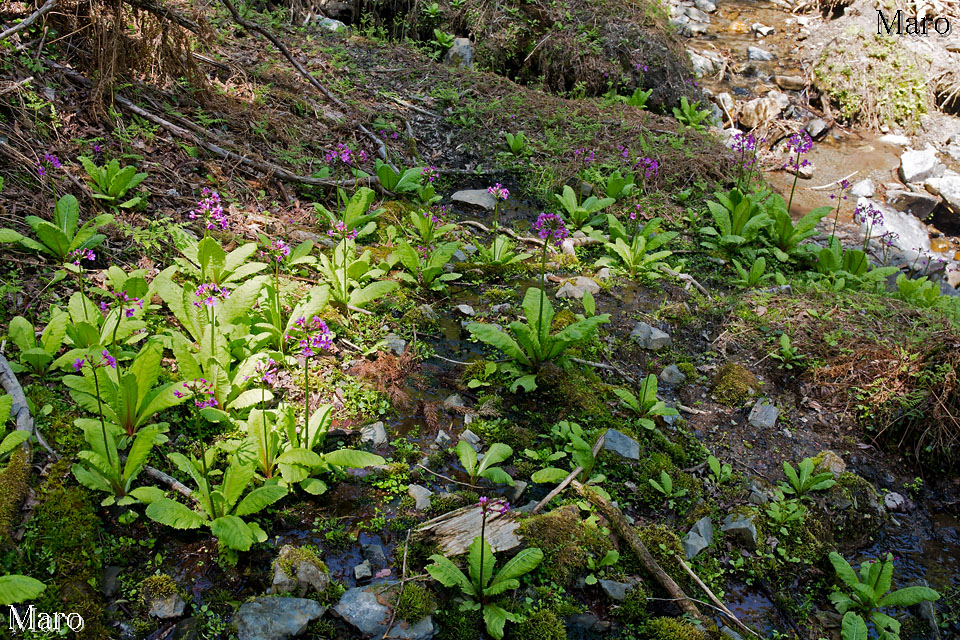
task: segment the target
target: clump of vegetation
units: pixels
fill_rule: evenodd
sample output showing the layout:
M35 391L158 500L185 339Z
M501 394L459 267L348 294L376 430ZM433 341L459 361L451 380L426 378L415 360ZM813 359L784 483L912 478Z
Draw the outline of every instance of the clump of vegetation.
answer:
M305 563L311 564L315 567L322 573L329 573L329 570L325 563L317 556L314 550L307 546L302 546L298 547L286 547L285 550L278 559L278 564L285 575L291 579L296 578L297 568L300 564Z
M142 581L140 587L141 598L146 602L167 598L175 594L179 593L179 588L171 576L164 574L159 574L147 578Z
M551 609L540 609L528 615L524 621L518 624L511 634L512 638L527 640L566 640L567 636L565 625L561 619Z
M645 637L651 640L706 640L707 636L701 630L689 623L678 618L660 617L651 619L644 627Z
M714 395L718 401L729 406L738 406L759 389L758 379L742 365L736 363L728 362L719 369L714 377L712 389Z
M540 570L545 578L559 585L568 585L587 569L589 557L602 558L611 547L608 539L584 524L576 507L571 505L560 508L548 513L531 517L523 522L518 532L529 545L539 547L544 552L544 560Z
M436 611L437 605L435 597L431 591L415 583L407 583L404 588L397 605L396 611L398 619L414 624Z

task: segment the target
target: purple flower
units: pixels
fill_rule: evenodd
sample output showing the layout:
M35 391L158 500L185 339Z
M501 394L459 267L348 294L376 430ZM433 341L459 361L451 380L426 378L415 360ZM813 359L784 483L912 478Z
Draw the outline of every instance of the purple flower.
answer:
M208 188L204 188L201 193L202 198L197 204L195 208L189 214L189 219L195 219L199 218L203 220L206 229L211 230L215 229L218 224L222 230L228 229L228 220L221 203L220 195L215 191L213 191Z
M798 155L807 153L811 150L813 141L809 134L804 129L789 138L787 145L790 152Z
M85 358L77 358L73 363L73 369L76 373L77 372L81 370L85 362Z
M75 266L79 267L82 260L94 261L96 257L94 252L89 249L80 248L70 252L67 256L67 260L72 262Z
M262 250L259 252L261 257L270 257L278 263L282 263L290 254L290 248L287 243L280 239L275 239L271 245L266 250Z
M488 187L487 191L491 195L497 200L506 200L509 196L510 193L508 189L504 187L499 183L496 183L494 186Z
M882 212L870 203L859 203L856 208L853 216L855 221L862 224L868 224L872 226L883 224L883 216Z
M659 163L655 160L649 157L645 157L639 159L633 166L633 171L641 170L643 174L644 179L654 179L658 176L659 168Z
M547 241L552 241L558 248L564 240L569 234L563 219L559 214L547 213L541 213L538 218L534 227L541 239Z
M37 162L37 172L39 177L44 177L46 173L46 168L39 162Z
M435 166L431 165L430 166L424 167L421 172L421 176L425 177L429 183L433 183L439 174Z
M269 357L267 360L260 361L255 367L255 371L259 377L259 381L266 385L270 385L274 384L278 370L276 361Z
M224 287L220 287L214 283L203 283L195 290L195 297L198 299L192 304L199 309L203 306L212 307L218 302L229 299L230 291Z
M174 390L173 394L176 398L180 399L184 397L185 395L184 393L178 390Z
M184 382L182 386L190 392L194 399L194 405L199 408L211 408L219 405L214 395L213 385L204 378L195 379L189 382ZM183 398L186 394L181 393L177 398ZM175 396L179 392L174 392Z
M116 359L105 349L101 354L102 359L101 366L108 366L115 369L117 365Z
M352 240L357 237L357 230L353 229L348 231L347 226L343 220L337 220L328 231L328 235L331 237L338 237Z
M59 159L56 155L48 153L44 155L44 160L49 164L55 169L60 169L62 165Z
M309 321L301 316L295 320L293 328L285 334L285 340L295 339L302 355L306 358L316 355L323 350L329 350L333 348L332 335L326 323L317 316L313 316Z

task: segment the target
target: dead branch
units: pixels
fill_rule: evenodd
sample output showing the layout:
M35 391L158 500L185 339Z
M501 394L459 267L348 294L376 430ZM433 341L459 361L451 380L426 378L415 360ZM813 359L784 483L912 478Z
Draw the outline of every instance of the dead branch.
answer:
M196 34L201 35L203 30L201 26L178 12L163 5L159 1L149 0L122 0L127 4L149 12L161 18L171 21L188 30Z
M565 489L569 484L575 480L576 476L584 471L583 466L578 466L555 488L546 496L532 509L531 513L536 514L544 506ZM593 448L593 456L595 459L605 442L606 431L598 439Z
M682 609L707 626L712 624L710 620L702 614L693 602L676 583L660 566L630 525L621 511L595 492L590 490L583 484L573 480L573 485L580 494L596 506L610 522L617 533L630 547L637 556L645 570L657 580L670 596L677 599L679 604Z
M266 29L259 25L244 19L230 0L220 0L229 11L236 22L248 31L258 33L270 41L308 82L339 107L346 110L347 106L337 98L322 84L314 77L295 59L290 51L279 39ZM373 135L365 131L369 135Z
M395 622L397 613L407 580L406 578L407 566L407 557L412 529L408 529L404 549L401 579L399 583L400 587L389 624L381 640L385 640L389 637L389 633L392 629Z
M0 353L0 384L6 392L12 399L11 414L17 426L17 430L24 431L37 438L38 443L53 456L58 459L59 457L46 441L38 430L30 413L29 406L21 385L5 357ZM29 454L29 439L20 446Z
M687 274L677 272L664 265L661 265L660 269L669 276L675 277L679 280L686 282L690 285L692 285L704 295L709 297L709 292L698 282L691 276Z
M57 4L57 0L47 0L39 9L16 25L0 33L0 42L32 25L38 19L51 10Z
M24 79L10 84L6 87L0 88L0 96L4 95L13 91L17 90L33 80L33 76Z
M145 475L157 481L168 485L171 489L185 497L195 501L196 499L192 494L192 490L187 487L169 475L151 466L145 466L143 470Z
M573 357L570 357L571 361L601 369L613 371L632 384L636 384L635 380L625 372L619 368L613 365L597 362L585 360Z
M520 236L510 229L504 227L500 227L499 232L509 236L518 241L534 244L539 246L543 246L544 242L543 240L536 238ZM460 225L465 225L474 227L486 233L492 233L492 231L480 222L468 220L464 220L459 222Z
M684 560L674 553L674 558L680 565L718 608L722 613L741 629L758 637L761 637L757 633L748 627L737 618L717 597L702 581L684 561Z

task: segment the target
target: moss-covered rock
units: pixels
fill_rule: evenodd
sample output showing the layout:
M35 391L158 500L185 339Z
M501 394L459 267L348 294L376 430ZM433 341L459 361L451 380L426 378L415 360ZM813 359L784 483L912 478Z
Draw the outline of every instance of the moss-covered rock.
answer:
M565 625L561 619L550 609L540 609L528 615L524 621L512 627L508 637L515 640L566 640L567 636Z
M644 627L644 636L645 640L707 640L707 636L696 627L689 623L678 618L661 617L650 620Z
M4 547L11 542L11 532L17 524L14 520L26 495L29 488L29 477L30 473L28 453L22 449L18 449L12 452L6 467L0 472L0 547Z
M400 595L396 610L398 619L414 624L436 611L437 605L435 597L431 591L415 583L407 583Z
M163 599L179 593L179 589L174 580L169 575L163 574L150 576L142 581L140 587L141 596L145 602L159 599Z
M871 483L852 472L845 472L836 476L836 484L825 492L824 501L830 511L831 515L824 517L823 525L832 532L835 543L844 548L860 548L870 541L884 523L886 518L886 512L882 500Z
M729 406L738 406L759 389L758 379L742 365L735 363L725 363L717 372L713 380L712 391L717 401Z
M568 505L548 513L532 517L522 523L518 532L529 547L539 547L545 556L540 568L546 579L564 586L568 585L579 575L586 570L588 559L592 556L599 558L612 548L609 540L598 532L582 523L577 506Z

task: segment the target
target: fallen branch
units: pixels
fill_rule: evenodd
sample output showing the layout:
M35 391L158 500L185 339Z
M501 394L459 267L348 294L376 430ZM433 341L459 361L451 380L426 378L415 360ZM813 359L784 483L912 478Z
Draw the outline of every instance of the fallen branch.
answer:
M555 488L536 505L530 512L535 514L555 497L561 493L569 484L575 480L576 476L584 471L583 466L578 466ZM593 448L593 456L595 459L605 442L606 431L598 439Z
M702 581L684 561L684 560L674 553L674 558L708 597L719 609L722 613L741 629L758 637L762 637L761 636L741 622L717 597Z
M625 372L613 365L570 357L571 361L601 369L613 371L615 372L632 384L636 384L635 380Z
M439 119L443 119L441 115L425 110L399 98L386 94L382 93L380 94L401 105L427 116Z
M159 482L166 484L174 491L185 497L195 501L197 499L192 495L192 490L167 474L151 466L144 466L143 473L147 476Z
M307 81L334 103L343 109L347 109L346 105L332 94L329 90L307 71L293 56L289 50L279 39L266 29L259 25L244 19L230 0L220 0L231 14L234 20L248 31L258 33L270 41Z
M538 238L520 236L510 229L509 228L501 227L499 232L509 236L518 241L543 246L544 241ZM480 222L468 220L464 220L459 222L460 225L467 225L478 229L486 233L492 233L492 231Z
M702 614L693 602L676 583L660 566L630 525L621 511L612 505L604 498L577 481L573 481L573 485L581 495L596 506L611 524L616 532L630 547L637 556L642 566L665 590L671 597L676 598L681 608L706 626L710 626L712 622Z
M418 463L416 466L433 475L450 482L473 489L477 489L480 487L467 483L461 482L449 477L434 471L423 465Z
M16 25L0 33L0 42L32 25L38 19L51 10L57 4L57 0L47 0L39 9Z
M708 414L709 412L702 410L690 407L681 404L677 404L677 409L684 412L696 415Z
M24 79L16 82L14 82L7 86L0 89L0 96L1 96L16 90L30 82L34 79L32 75L29 77Z
M0 353L0 383L7 394L11 396L12 402L10 416L14 419L17 431L24 431L35 437L40 445L57 459L59 458L56 453L47 443L37 429L29 409L29 405L20 383L5 357ZM28 455L30 454L29 438L21 446Z
M675 277L680 280L692 285L700 291L704 295L709 297L709 291L706 289L691 276L687 274L677 272L664 265L661 265L660 270L670 276Z
M157 1L145 0L122 0L127 4L149 12L161 18L171 21L188 30L198 35L203 35L203 29L199 24L193 21L174 10L161 4Z

